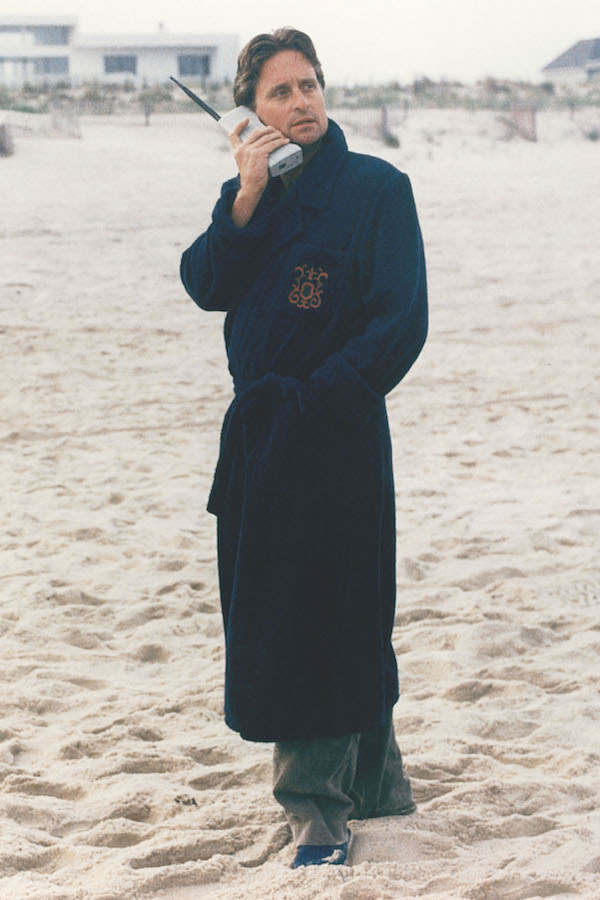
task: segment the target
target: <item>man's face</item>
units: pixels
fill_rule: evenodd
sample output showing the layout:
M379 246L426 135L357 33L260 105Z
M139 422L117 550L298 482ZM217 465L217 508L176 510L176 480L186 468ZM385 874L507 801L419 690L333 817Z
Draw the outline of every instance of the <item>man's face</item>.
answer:
M294 50L282 50L263 63L255 91L255 111L263 123L276 128L293 142L306 147L316 143L327 131L328 123L323 93L312 65L302 53Z

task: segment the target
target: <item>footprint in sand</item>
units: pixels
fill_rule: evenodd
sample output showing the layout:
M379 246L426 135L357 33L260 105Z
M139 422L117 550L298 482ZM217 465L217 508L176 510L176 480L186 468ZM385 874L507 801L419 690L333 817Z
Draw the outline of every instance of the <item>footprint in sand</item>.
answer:
M575 681L566 676L560 677L559 671L555 671L551 674L545 671L541 671L516 665L506 665L495 671L489 668L476 673L477 682L482 681L488 678L492 678L497 681L504 681L510 684L516 684L523 683L532 685L539 688L547 693L554 694L571 693L581 688L580 682Z
M251 846L240 853L236 857L236 862L245 867L256 867L263 864L285 847L291 842L292 838L290 829L287 823L280 823L267 831L261 840L255 840Z
M107 739L85 738L74 739L60 748L59 754L60 758L72 760L87 758L99 758L112 746L113 742Z
M231 855L252 846L256 839L263 833L263 826L240 828L219 832L212 831L198 834L192 841L161 845L154 848L144 855L130 860L129 865L134 869L163 867L209 859L216 854Z
M104 646L104 641L109 639L110 635L99 635L91 631L85 631L80 628L71 628L62 631L61 634L63 641L72 646L85 650L91 650L100 648Z
M3 790L12 793L20 793L32 796L50 796L65 800L80 800L86 795L82 787L51 782L41 778L18 774L6 776L3 785Z
M189 785L196 790L207 790L222 787L224 780L235 775L235 770L231 769L219 769L197 776L189 781Z
M61 861L65 854L57 847L33 848L24 848L20 845L15 849L7 848L0 851L0 870L5 877L13 876L19 873L33 871L51 873L58 869Z
M118 620L115 626L116 630L125 630L140 627L153 620L163 618L167 615L168 611L166 606L162 604L150 604L142 607L137 611L123 619Z
M471 680L463 682L448 690L443 695L444 699L453 700L457 702L474 702L489 694L494 690L494 686L491 682L487 682L480 680Z
M421 606L422 607L404 608L395 615L394 626L404 626L425 620L441 620L447 618L449 614L443 611L432 608Z
M355 866L365 863L370 864L402 860L403 865L438 858L453 858L457 856L456 841L452 838L446 838L423 831L416 834L410 832L408 822L405 827L401 820L394 819L394 830L390 829L390 819L372 820L367 824L355 824L353 841L351 842L349 864Z
M189 563L184 560L165 560L158 565L157 568L160 571L170 571L174 572L182 570Z
M157 729L152 727L137 726L130 729L129 731L129 735L139 740L155 743L164 740L164 734Z
M223 789L228 789L234 787L252 786L259 783L270 784L272 779L272 765L271 761L266 761L257 763L241 772L237 772L226 778L222 782L220 786Z
M524 572L518 569L510 567L504 567L496 569L483 571L467 578L452 583L452 585L460 588L465 591L471 591L480 590L494 583L501 583L509 579L526 577Z
M153 837L156 829L140 824L135 824L127 819L114 818L107 821L101 822L89 831L78 835L73 839L74 843L100 847L123 848L134 846Z
M471 900L516 900L537 900L541 898L556 896L564 897L573 896L574 892L573 884L566 881L560 881L548 878L542 880L536 875L513 875L500 878L492 877L474 888L470 889L468 895Z
M71 817L69 813L63 814L58 812L54 804L32 803L29 798L21 801L3 798L2 815L7 819L12 819L18 828L26 827L43 831L54 837L59 837L63 836L66 822L71 822Z
M172 593L178 589L183 582L176 582L165 585L156 592L157 596L162 596L166 594Z
M134 652L127 655L141 662L148 663L166 663L171 657L170 651L161 645L156 643L149 643L143 645Z
M188 767L188 761L180 757L163 756L155 754L144 754L133 751L125 754L123 758L119 759L116 765L103 773L106 777L121 774L148 774L169 773L179 771Z
M477 625L467 637L470 651L475 651L476 657L481 660L502 659L508 659L538 652L543 647L548 647L563 639L562 635L557 635L552 629L539 627L522 627L499 621Z
M75 587L66 590L53 593L47 597L48 601L58 605L74 605L99 606L105 603L104 599L96 597L81 590Z
M521 739L527 737L540 727L539 723L531 720L514 718L509 720L505 717L496 721L486 723L472 728L475 734L488 740L499 741L508 741Z
M438 782L429 782L418 779L414 777L411 770L411 775L414 797L417 804L422 804L452 792L455 788L455 785L449 784L442 784Z
M391 900L392 895L379 885L376 880L363 876L351 880L342 886L339 894L340 900Z
M474 825L473 833L468 836L470 840L477 841L503 839L514 839L524 837L534 837L553 830L558 826L555 821L546 817L533 815L529 816L516 814L491 822L483 822L479 818Z
M65 535L74 541L92 541L96 543L109 544L117 543L116 539L108 535L102 528L96 527L88 527L86 528L81 528L67 534Z
M471 777L466 773L473 762L469 756L459 758L454 765L444 765L436 763L426 763L411 765L410 774L417 803L423 803L443 796L462 786Z
M564 603L587 607L596 607L600 600L600 581L586 580L563 584L557 587L548 589L544 596L555 598Z
M109 687L109 683L105 681L82 676L80 677L66 679L67 683L72 684L77 687L85 688L92 691L105 689Z
M272 776L272 766L269 760L252 765L240 772L232 769L216 769L193 778L189 783L194 789L203 790L218 788L224 790L235 787L240 787L262 783L270 783Z
M39 717L50 716L54 716L62 712L67 708L66 704L54 698L37 696L20 696L17 706L30 712Z
M143 796L134 796L118 801L112 806L107 809L103 818L108 819L126 819L135 822L143 823L148 822L154 823L162 820L165 816L154 807L150 799Z
M233 755L227 751L211 745L205 746L197 746L184 749L188 756L196 762L206 766L212 766L232 762L234 759Z
M404 568L407 576L410 580L417 581L421 581L425 579L434 567L442 561L438 555L430 552L425 552L419 556L416 560L406 557L403 561Z

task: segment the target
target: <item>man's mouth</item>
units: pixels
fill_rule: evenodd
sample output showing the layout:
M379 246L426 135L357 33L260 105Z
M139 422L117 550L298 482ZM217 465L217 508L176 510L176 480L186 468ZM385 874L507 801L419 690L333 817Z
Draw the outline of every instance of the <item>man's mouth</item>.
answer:
M299 125L308 124L312 124L316 121L312 118L303 118L292 123L292 127Z

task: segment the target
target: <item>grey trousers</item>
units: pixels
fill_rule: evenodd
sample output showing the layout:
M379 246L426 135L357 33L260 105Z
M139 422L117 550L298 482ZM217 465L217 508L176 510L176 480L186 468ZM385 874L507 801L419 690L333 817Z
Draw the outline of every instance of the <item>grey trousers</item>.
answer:
M401 753L397 743L391 713L386 725L368 732L339 737L276 743L274 749L273 772L273 795L283 807L296 845L334 845L348 840L348 819L363 819L390 815L405 815L415 810L410 781L404 771Z

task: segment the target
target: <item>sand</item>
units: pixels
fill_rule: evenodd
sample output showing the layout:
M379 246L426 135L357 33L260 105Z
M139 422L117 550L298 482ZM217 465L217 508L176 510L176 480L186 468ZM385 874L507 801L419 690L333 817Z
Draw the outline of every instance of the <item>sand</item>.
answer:
M249 900L305 900L598 898L600 865L599 764L600 760L598 499L599 367L597 233L600 172L598 144L585 140L566 112L539 115L539 143L500 140L504 130L492 112L422 111L392 123L401 139L399 149L385 149L365 133L368 116L339 112L352 148L383 155L411 175L430 265L431 332L422 357L388 401L394 443L398 520L398 604L394 637L402 689L394 720L419 807L415 816L354 823L349 866L292 871L293 845L281 811L270 795L270 745L244 743L222 720L223 647L215 561L215 522L205 511L223 414L232 396L222 341L223 315L198 311L177 280L180 252L206 227L221 181L235 172L223 136L201 115L171 117L82 119L79 139L60 137L29 117L11 116L17 153L0 162L2 271L0 275L2 537L0 541L0 895L11 900Z

